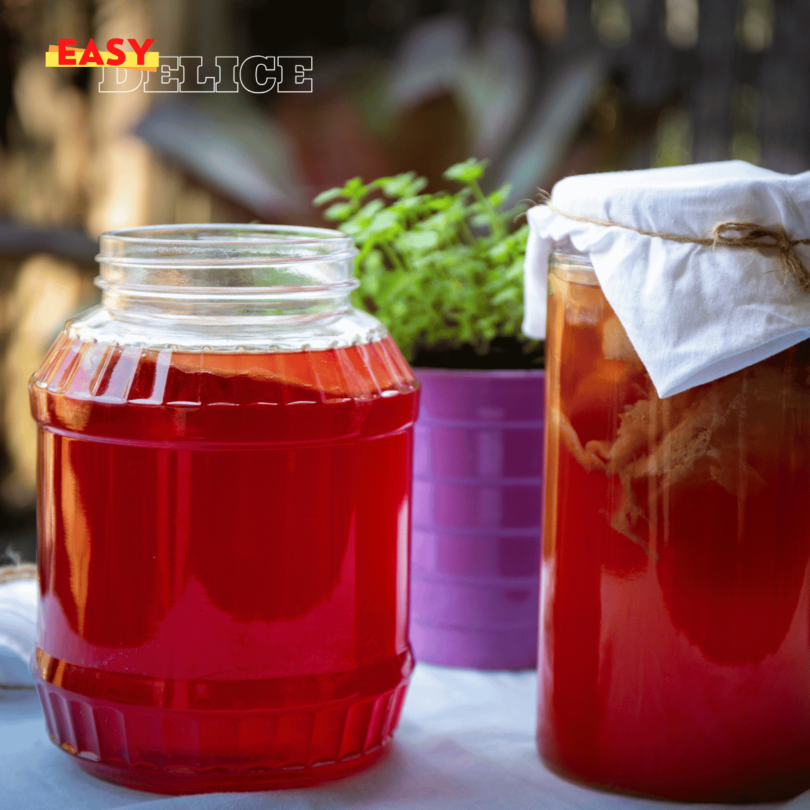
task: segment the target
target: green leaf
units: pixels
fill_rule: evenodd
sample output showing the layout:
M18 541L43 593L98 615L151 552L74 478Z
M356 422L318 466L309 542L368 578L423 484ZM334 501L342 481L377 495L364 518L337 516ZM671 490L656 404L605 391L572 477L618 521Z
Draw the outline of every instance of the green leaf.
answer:
M351 203L337 203L327 208L323 215L326 219L333 220L344 220L350 217L353 211L353 207Z
M364 205L358 212L357 217L371 217L384 208L384 202L379 199L373 199Z
M369 234L378 234L388 230L398 225L398 219L395 213L388 210L383 210L372 217L367 229Z
M363 184L362 179L358 177L355 177L348 181L345 185L342 191L343 196L355 200L361 199L369 192L369 187Z
M354 218L342 223L338 227L340 231L350 236L357 238L361 237L363 229Z
M436 211L445 211L453 205L455 198L449 195L443 194L439 195L436 195L426 201L426 207L431 210Z
M316 207L326 203L343 196L343 190L339 188L331 188L320 193L314 198L313 203Z
M469 184L477 181L483 176L485 168L488 162L484 160L480 161L470 158L462 163L456 164L447 169L443 174L445 178L465 184Z
M488 251L488 257L496 264L505 262L510 259L511 247L509 240L502 240L495 243Z
M437 232L430 230L420 231L407 231L402 233L398 239L398 243L408 249L421 250L429 249L434 247L438 244L439 236Z
M415 172L408 172L392 177L388 177L380 178L373 183L374 186L382 189L387 196L397 198L402 198L416 195L427 186L427 179L417 176Z
M499 209L506 202L511 192L511 184L506 184L487 196L492 205Z
M507 302L517 302L520 298L519 290L514 289L510 287L507 287L492 297L492 305L498 305Z

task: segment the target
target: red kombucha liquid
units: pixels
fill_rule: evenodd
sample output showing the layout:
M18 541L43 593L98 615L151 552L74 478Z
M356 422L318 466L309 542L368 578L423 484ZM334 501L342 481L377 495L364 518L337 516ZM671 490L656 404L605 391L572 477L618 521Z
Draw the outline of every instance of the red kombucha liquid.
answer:
M805 343L737 373L661 401L599 288L552 277L547 355L549 421L541 621L541 655L538 744L542 758L557 772L603 787L673 799L703 801L751 801L784 798L810 788L810 454L810 344Z
M418 385L391 339L330 351L268 354L188 354L87 343L61 336L31 384L32 408L39 425L39 560L41 608L35 672L51 738L89 771L134 787L165 792L250 789L312 783L357 770L379 755L396 726L413 663L407 636L412 427L417 411Z

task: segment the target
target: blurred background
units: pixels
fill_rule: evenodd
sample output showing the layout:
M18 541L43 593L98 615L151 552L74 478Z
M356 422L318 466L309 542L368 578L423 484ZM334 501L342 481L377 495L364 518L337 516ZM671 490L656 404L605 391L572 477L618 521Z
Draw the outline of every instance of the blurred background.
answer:
M310 201L318 192L358 175L366 179L412 169L429 178L432 189L442 187L441 172L452 163L471 156L490 159L487 186L512 183L512 201L532 198L566 174L739 158L783 172L804 172L810 162L810 47L810 3L805 0L332 0L316 3L245 0L0 0L0 563L34 557L36 435L28 409L26 382L67 317L97 302L93 280L97 235L104 230L145 224L222 221L322 224ZM99 68L45 68L43 53L61 38L75 38L82 47L92 36L100 46L113 37L153 38L160 55L199 55L211 75L217 55L313 55L312 94L267 94L101 93Z

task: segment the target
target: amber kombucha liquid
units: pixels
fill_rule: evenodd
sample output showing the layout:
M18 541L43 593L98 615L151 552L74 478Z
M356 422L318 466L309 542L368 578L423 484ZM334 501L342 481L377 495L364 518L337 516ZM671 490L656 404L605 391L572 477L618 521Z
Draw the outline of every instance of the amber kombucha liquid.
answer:
M810 787L810 345L806 342L742 371L661 401L599 287L551 277L548 348L548 454L541 620L541 657L538 743L542 758L557 771L603 787L682 800L719 801L769 800L794 795Z
M311 783L356 770L379 754L395 728L413 663L407 636L408 543L412 428L417 408L417 384L391 339L330 351L268 354L186 354L88 343L62 336L31 383L32 407L39 424L39 555L41 610L35 669L51 738L90 771L135 787L168 792L245 789Z

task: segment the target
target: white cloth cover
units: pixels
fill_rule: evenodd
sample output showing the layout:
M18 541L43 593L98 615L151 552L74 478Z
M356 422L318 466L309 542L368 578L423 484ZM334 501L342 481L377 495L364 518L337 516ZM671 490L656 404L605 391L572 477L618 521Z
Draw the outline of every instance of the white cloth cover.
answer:
M572 220L541 205L529 210L530 234L525 263L525 334L538 338L545 337L548 253L569 250L588 254L604 294L620 320L661 397L667 397L747 367L810 337L810 294L782 281L777 252L684 244L645 235L620 227L608 227ZM790 177L738 161L667 168L576 176L557 182L550 200L559 211L647 230L697 238L709 236L719 222L751 222L766 227L782 226L790 239L810 238L810 171ZM799 258L810 268L810 245L796 246Z

